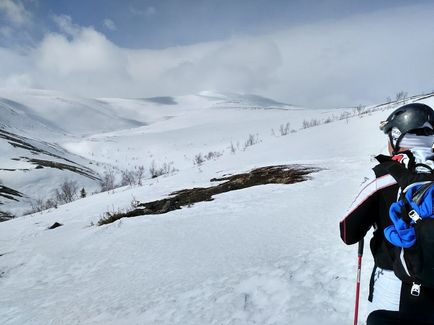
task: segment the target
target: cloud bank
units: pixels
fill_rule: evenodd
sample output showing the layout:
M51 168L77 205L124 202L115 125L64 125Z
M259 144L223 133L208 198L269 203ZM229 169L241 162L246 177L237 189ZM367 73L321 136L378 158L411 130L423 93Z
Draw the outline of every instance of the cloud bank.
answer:
M31 87L60 90L88 97L142 97L190 94L209 89L216 90L255 93L279 100L306 106L327 107L375 103L393 95L400 90L416 93L434 89L434 38L432 32L434 26L432 6L411 6L342 20L321 22L259 36L237 36L225 41L205 43L159 50L133 50L118 47L94 28L75 25L68 16L55 16L55 21L59 27L59 32L47 34L37 46L25 52L0 47L0 87Z

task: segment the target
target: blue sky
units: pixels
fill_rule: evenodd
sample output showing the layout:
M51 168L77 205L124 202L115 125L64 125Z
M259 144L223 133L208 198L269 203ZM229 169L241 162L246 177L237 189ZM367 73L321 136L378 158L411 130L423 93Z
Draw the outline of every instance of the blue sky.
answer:
M288 27L326 20L341 18L418 3L430 3L430 1L382 0L371 1L349 0L123 0L10 0L21 4L31 15L33 24L21 29L24 35L17 38L24 43L29 40L29 33L34 40L40 40L48 31L57 30L52 18L57 15L69 15L75 23L84 26L91 26L103 33L118 46L130 48L162 48L223 39L236 35L256 35ZM3 40L3 45L16 44L16 37L12 40ZM8 23L3 14L2 23Z
M214 0L105 0L0 0L0 87L53 89L87 97L144 97L191 94L206 90L254 93L285 102L311 107L331 107L378 103L402 90L412 94L434 90L434 3L430 1L379 0L375 1L335 0Z

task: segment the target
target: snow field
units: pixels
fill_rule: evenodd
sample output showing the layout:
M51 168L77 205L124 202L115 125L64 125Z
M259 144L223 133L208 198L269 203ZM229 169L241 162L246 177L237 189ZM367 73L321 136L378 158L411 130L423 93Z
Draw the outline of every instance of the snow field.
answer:
M370 156L385 151L386 138L378 130L378 122L388 116L389 110L362 117L339 121L299 131L284 137L262 136L262 142L234 154L227 153L216 160L208 161L200 167L185 163L177 174L145 181L142 187L126 187L88 197L52 210L0 224L0 324L250 324L346 324L352 322L356 272L357 247L346 247L339 238L338 222L355 195L365 173L371 164ZM212 202L204 202L163 215L147 216L125 219L100 227L93 226L105 211L128 208L133 198L145 202L165 197L169 193L179 189L210 185L209 179L262 166L289 163L310 164L324 169L305 182L289 185L264 185L217 195ZM116 148L123 140L133 148L145 147L156 139L159 129L164 142L171 141L161 152L176 163L199 148L225 147L234 127L236 132L245 133L244 120L235 119L223 125L221 120L211 125L204 114L196 125L171 124L176 119L164 120L161 130L158 125L94 136L101 151ZM366 244L362 281L360 325L365 321L367 309L367 289L372 261ZM262 123L262 131L278 126L283 117L276 115L276 121L261 120L262 115L254 122L249 122L253 130ZM87 149L80 141L71 143L70 150L85 155ZM126 154L112 150L112 159L131 158ZM56 221L65 225L54 230L45 229ZM109 161L109 157L94 151L95 156ZM297 116L301 122L305 115L300 111ZM241 116L251 111L235 112Z
M354 273L354 257L348 265L335 255L346 250L338 240L336 222L337 208L324 210L318 202L305 212L304 197L317 193L325 195L341 184L329 181L339 175L329 170L318 173L313 181L289 186L269 185L219 195L214 202L202 203L164 215L122 220L104 227L89 227L89 216L77 216L78 201L50 213L23 218L33 223L30 233L18 235L19 243L10 238L3 247L12 252L0 258L0 268L4 269L4 262L10 268L2 282L2 292L6 293L1 299L2 315L7 315L7 323L13 324L50 321L54 324L58 322L96 324L112 323L139 324L274 324L314 322L319 319L344 320L349 317L348 286L352 288L353 280L344 270ZM52 231L44 230L54 220L65 222L65 226ZM329 265L334 258L337 263Z

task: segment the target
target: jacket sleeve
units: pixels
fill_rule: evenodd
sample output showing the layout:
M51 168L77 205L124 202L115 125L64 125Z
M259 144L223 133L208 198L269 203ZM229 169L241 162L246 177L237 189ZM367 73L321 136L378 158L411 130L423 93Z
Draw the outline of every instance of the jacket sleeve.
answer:
M343 241L349 245L354 244L361 240L375 222L378 212L378 190L377 179L373 170L371 177L367 177L365 181L363 182L359 193L354 200L344 217L340 223L340 234Z

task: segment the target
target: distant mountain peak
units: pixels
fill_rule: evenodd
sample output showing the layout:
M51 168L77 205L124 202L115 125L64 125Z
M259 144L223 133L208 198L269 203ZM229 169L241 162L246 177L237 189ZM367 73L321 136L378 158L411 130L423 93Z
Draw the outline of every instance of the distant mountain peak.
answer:
M215 101L219 101L219 106L224 106L235 107L239 105L241 109L242 108L267 108L290 109L294 109L298 107L290 104L279 102L275 100L265 97L259 95L242 93L225 92L210 90L199 92L198 96L207 98Z

